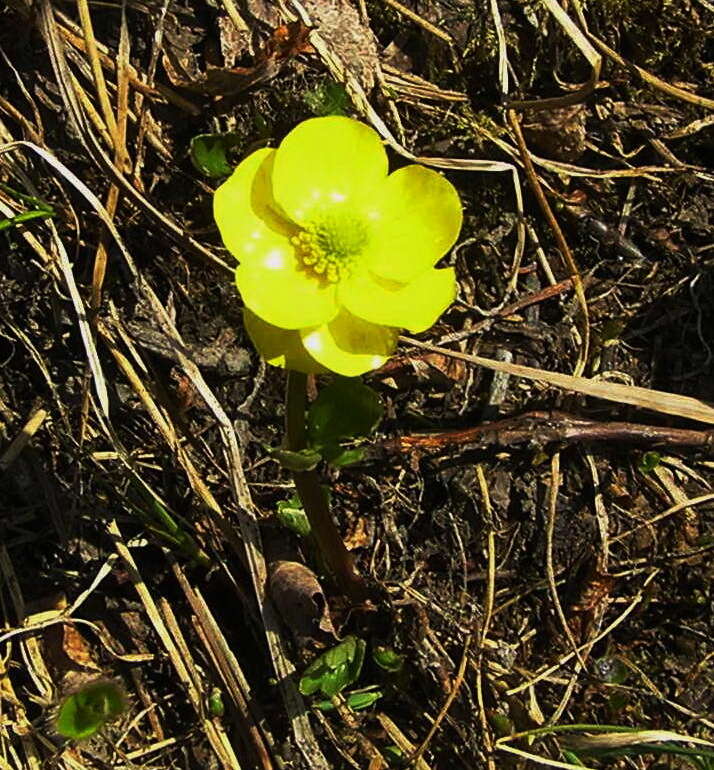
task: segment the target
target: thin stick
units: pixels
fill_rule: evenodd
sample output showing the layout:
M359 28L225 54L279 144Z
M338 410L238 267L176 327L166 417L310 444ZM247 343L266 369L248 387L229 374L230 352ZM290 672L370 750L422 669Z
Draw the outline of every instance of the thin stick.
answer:
M714 450L714 431L673 428L626 422L599 422L559 411L531 411L523 414L492 422L446 432L404 435L388 447L403 450L440 450L467 445L482 447L493 445L510 446L524 443L540 445L556 442L561 443L586 442L627 442L646 446L697 447L707 450Z

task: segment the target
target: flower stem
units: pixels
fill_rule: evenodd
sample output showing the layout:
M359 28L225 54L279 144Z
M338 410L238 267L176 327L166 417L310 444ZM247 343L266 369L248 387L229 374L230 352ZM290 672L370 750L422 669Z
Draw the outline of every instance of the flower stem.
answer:
M331 515L327 498L322 488L318 474L314 471L292 472L296 488L311 527L311 531L322 559L343 593L353 600L360 601L366 598L368 591L363 578L355 572L351 555L345 546ZM306 430L305 419L307 403L307 375L289 369L287 376L286 401L286 431L288 448L293 451L298 451L306 447Z

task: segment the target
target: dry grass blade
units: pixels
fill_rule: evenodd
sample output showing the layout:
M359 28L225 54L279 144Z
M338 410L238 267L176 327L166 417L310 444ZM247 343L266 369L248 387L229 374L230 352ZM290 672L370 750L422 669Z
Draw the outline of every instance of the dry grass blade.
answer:
M27 421L22 430L13 440L10 444L0 456L0 471L3 472L7 470L24 449L48 416L48 412L44 409L39 409L33 413Z
M190 246L193 251L227 272L233 272L226 263L185 232L178 224L160 211L143 195L134 186L106 154L87 124L85 113L71 84L73 76L67 64L63 41L54 16L54 11L48 0L42 0L40 7L40 16L43 33L47 44L57 83L64 103L75 128L92 160L116 182L132 200L160 224L182 248ZM102 207L103 221L110 219ZM98 214L100 210L92 204ZM83 196L87 197L86 193L82 191ZM85 184L83 188L89 192ZM28 143L27 146L36 147ZM90 193L95 200L96 196Z
M571 763L554 760L531 753L506 744L499 743L496 747L500 750L523 758L540 765L558 768L563 768L566 770L597 770L594 768L580 764L576 765Z
M711 741L664 730L643 730L634 732L617 732L592 735L570 736L568 740L569 746L576 750L590 750L595 749L599 750L624 748L646 743L677 742L685 742L701 746L714 747Z
M690 507L714 500L714 493L708 493L706 494L679 502L652 518L630 529L615 536L610 541L614 543L619 542L646 527L650 527L654 524L658 522Z
M68 255L53 223L47 221L59 259L59 266L68 289L77 317L80 331L100 406L106 418L109 414L109 401L106 383L96 349L85 306L78 289L75 281ZM31 143L19 141L0 146L0 155L22 147L28 148L35 152L71 184L84 194L99 202L90 190L70 171L50 153Z
M196 714L201 720L205 732L225 770L242 770L229 745L225 744L216 733L215 726L209 719L203 717L204 707L195 672L189 659L185 658L186 646L176 624L171 622L172 614L167 617L169 625L177 636L178 642L173 638L164 618L142 578L137 565L124 541L115 520L108 525L108 532L114 542L116 550L127 566L132 583L156 632L163 644L179 679L186 691Z
M418 14L397 0L381 0L387 5L391 7L399 13L421 27L429 33L442 40L450 46L454 44L451 35Z
M84 35L87 52L89 57L98 100L104 116L104 120L112 135L116 135L116 120L110 102L99 57L87 0L77 0L77 7Z
M537 368L497 361L493 359L462 353L402 336L400 340L410 345L490 369L525 378L532 381L541 381L563 389L618 403L624 403L664 414L668 414L708 424L714 424L714 405L695 398L640 387L600 381L583 377L553 372Z

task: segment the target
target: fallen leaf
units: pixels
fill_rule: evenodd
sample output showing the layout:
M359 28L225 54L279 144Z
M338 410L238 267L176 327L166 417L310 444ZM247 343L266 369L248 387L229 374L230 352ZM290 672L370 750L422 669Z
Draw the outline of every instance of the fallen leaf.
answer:
M586 113L582 104L549 110L540 110L534 114L534 122L524 122L523 129L527 142L533 145L534 149L550 158L567 162L573 162L579 159L584 153L586 136L585 119Z
M323 642L326 636L332 639L337 639L330 616L328 604L321 587L314 573L306 566L298 562L283 560L271 562L269 569L269 588L272 599L285 623L298 638L303 640L308 639Z

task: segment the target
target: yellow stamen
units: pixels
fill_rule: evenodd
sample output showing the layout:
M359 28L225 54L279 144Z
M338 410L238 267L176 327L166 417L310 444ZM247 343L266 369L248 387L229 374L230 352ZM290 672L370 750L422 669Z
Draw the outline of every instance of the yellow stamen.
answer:
M364 224L358 217L340 211L321 216L309 223L296 235L290 239L302 264L318 277L332 283L336 283L352 274L356 261L367 239L366 228Z

